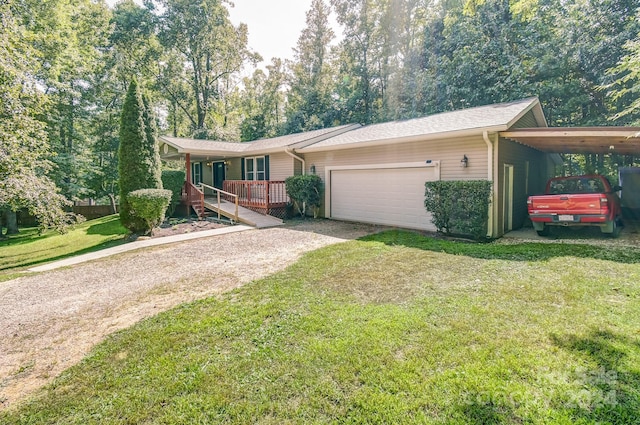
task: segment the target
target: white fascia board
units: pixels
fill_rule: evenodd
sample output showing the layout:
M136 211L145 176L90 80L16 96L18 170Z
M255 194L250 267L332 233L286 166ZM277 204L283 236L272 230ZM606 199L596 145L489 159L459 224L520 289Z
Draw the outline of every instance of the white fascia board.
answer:
M494 132L506 131L507 126L503 125L479 128L458 131L435 133L392 139L394 138L350 143L337 145L323 146L320 147L312 145L308 147L295 150L302 154L318 152L371 147L386 145L394 145L403 143L420 142L447 139L468 137L477 136L482 137L483 131Z

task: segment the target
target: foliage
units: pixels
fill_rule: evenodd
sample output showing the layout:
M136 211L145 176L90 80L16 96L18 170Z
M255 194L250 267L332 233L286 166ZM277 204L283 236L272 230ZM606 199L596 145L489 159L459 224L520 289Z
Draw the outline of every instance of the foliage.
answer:
M425 182L425 209L432 214L432 220L438 231L448 234L457 233L471 236L476 239L483 239L486 235L488 220L488 212L492 183L486 180L468 181L441 181Z
M103 60L108 38L110 11L104 3L87 0L68 2L61 0L42 1L36 0L26 0L21 3L27 38L36 48L33 67L29 70L38 81L39 88L47 95L48 109L39 111L44 121L52 151L51 159L56 165L48 174L67 198L77 200L91 195L88 181L92 178L96 165L92 154L93 134L93 118L102 111L95 107L97 96L97 76Z
M187 0L161 0L159 4L163 10L160 20L159 38L162 46L172 59L161 66L161 81L167 82L162 87L175 107L174 112L181 112L188 120L191 126L191 132L199 138L208 138L212 136L208 130L214 130L216 125L214 121L215 105L222 100L228 89L230 77L240 71L245 62L255 60L259 57L250 52L247 47L248 28L243 23L236 27L231 24L225 0L205 0L198 2Z
M330 246L311 253L286 270L228 293L177 307L109 337L85 359L28 402L0 415L1 422L14 424L43 423L85 424L97 420L104 423L215 423L488 424L635 424L640 410L637 331L640 327L638 249L634 247L635 261L617 261L610 247L550 243L482 244L445 241L406 232L389 232L366 239ZM210 283L210 276L192 277L192 286ZM611 253L611 257L590 258L590 252ZM512 249L519 257L508 257Z
M619 106L616 113L611 119L617 120L625 117L631 124L637 124L640 113L640 96L637 95L640 90L640 34L637 34L635 38L627 40L623 47L626 53L615 66L609 69L608 73L616 79L613 82L603 85L603 89L608 91L607 95ZM635 19L640 20L640 11Z
M335 36L329 24L330 7L322 0L313 0L306 17L306 26L299 38L295 50L295 61L289 64L290 71L288 96L286 129L287 133L293 133L318 129L332 126L334 117L331 95L332 85L332 72L330 52L330 44Z
M253 72L252 78L243 78L243 89L240 95L241 109L244 114L243 120L240 126L240 141L250 141L277 136L282 130L282 125L284 121L284 109L285 101L282 89L285 83L285 77L282 60L274 58L271 64L267 66L267 75L260 68Z
M161 175L162 183L163 188L171 191L172 194L171 199L169 206L169 216L173 215L176 207L179 203L181 199L182 188L184 184L185 180L185 172L181 170L163 170Z
M119 156L120 217L123 225L134 232L140 229L146 229L147 223L141 217L133 214L128 198L129 193L139 189L148 189L161 188L160 173L159 169L160 164L157 158L157 144L149 135L149 115L136 81L134 79L130 84L124 104L121 118Z
M172 191L164 189L141 189L128 193L127 199L131 209L131 214L136 218L135 223L143 223L138 228L131 229L134 233L141 234L147 234L152 232L153 228L158 226L164 218L172 197Z
M32 48L26 41L26 31L14 16L12 6L5 2L0 2L0 13L3 29L0 33L0 215L7 211L15 212L22 208L27 208L29 213L37 217L41 231L50 227L54 227L62 231L66 225L66 216L63 209L68 203L53 182L45 174L53 168L51 162L47 160L50 150L45 126L40 117L46 103L29 68L34 66ZM14 213L8 215L15 219Z
M318 175L300 175L288 177L285 181L285 184L287 193L293 202L302 217L306 216L307 207L313 207L314 218L317 218L318 213L318 209L321 203L321 199L322 181Z

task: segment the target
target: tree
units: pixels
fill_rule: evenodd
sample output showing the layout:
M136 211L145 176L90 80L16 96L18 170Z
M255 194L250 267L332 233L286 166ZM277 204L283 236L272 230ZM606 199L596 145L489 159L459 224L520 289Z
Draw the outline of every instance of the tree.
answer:
M355 122L366 124L380 121L380 113L384 88L380 65L382 41L378 39L379 34L377 30L380 18L380 6L386 0L331 0L331 4L335 9L338 21L344 27L344 39L340 44L338 77L339 85L336 95L342 122Z
M160 178L159 162L156 157L155 141L151 141L150 135L153 131L148 129L150 123L149 112L145 107L145 103L138 87L137 81L133 80L129 85L122 112L120 130L119 161L120 219L124 227L133 232L145 229L145 224L143 220L135 216L128 201L128 194L139 189L162 189L162 184Z
M333 87L332 70L330 63L330 44L335 36L329 24L330 7L322 0L313 0L309 11L306 16L306 27L302 32L298 40L295 50L295 59L289 66L290 77L287 112L287 133L306 131L332 126L334 117L331 96Z
M614 78L613 81L607 84L602 87L610 101L616 105L616 112L611 118L615 120L625 120L627 124L637 124L640 117L640 81L640 34L637 34L634 39L629 40L623 45L626 53L616 65L608 69L607 73ZM635 19L640 20L640 13Z
M217 125L213 120L213 105L225 96L228 89L228 77L240 71L244 63L249 60L257 60L259 56L251 53L247 47L247 28L244 24L234 27L229 20L228 11L223 0L203 0L199 2L188 0L162 0L160 3L164 10L160 20L161 25L160 38L162 45L170 54L172 59L165 64L161 71L161 81L164 81L163 89L177 110L185 114L191 124L191 132L195 137L206 138L209 134L208 129ZM186 78L187 84L179 84L181 78Z
M255 70L251 78L243 78L243 91L239 94L240 102L239 108L243 116L240 128L241 141L248 141L277 136L282 132L284 117L284 99L283 88L285 81L282 60L273 57L271 65L267 66L267 74L260 69Z
M62 0L43 1L35 0L25 0L21 4L21 18L24 23L30 43L35 46L33 67L30 71L35 75L49 101L49 107L44 115L47 124L46 129L52 150L51 160L56 164L49 174L69 199L79 199L89 196L87 181L90 177L93 166L91 153L92 135L92 116L100 111L95 108L95 85L96 73L103 58L108 39L110 12L104 3L87 0L69 2Z
M49 152L45 125L38 118L45 109L45 99L37 89L37 85L28 69L33 63L34 53L29 45L25 43L25 28L19 25L15 18L12 7L5 2L0 2L0 14L3 30L0 34L0 215L6 215L8 232L16 233L15 212L24 207L38 219L40 228L55 227L62 231L65 224L65 214L63 209L68 203L53 183L45 174L51 168L51 164L46 158Z

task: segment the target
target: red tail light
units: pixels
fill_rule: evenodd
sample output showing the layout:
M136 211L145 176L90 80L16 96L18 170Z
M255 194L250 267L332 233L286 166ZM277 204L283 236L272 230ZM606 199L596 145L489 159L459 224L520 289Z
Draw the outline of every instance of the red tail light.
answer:
M600 197L600 206L601 210L608 210L609 206L608 205L608 199L605 197Z

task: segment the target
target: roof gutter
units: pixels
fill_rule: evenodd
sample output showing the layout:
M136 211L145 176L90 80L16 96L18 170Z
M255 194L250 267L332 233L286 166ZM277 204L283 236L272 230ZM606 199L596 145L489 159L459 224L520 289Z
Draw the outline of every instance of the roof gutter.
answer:
M296 159L302 163L302 175L305 175L306 173L306 164L305 160L301 157L296 155L293 151L293 149L286 148L285 147L284 152L293 158Z
M488 131L486 130L482 132L482 136L487 146L488 173L487 177L488 181L493 182L494 167L493 158L493 144L489 137ZM490 205L488 213L488 218L487 237L491 238L493 235L493 227L494 215L495 201L497 197L495 193L495 184L492 184L492 189L491 194Z

